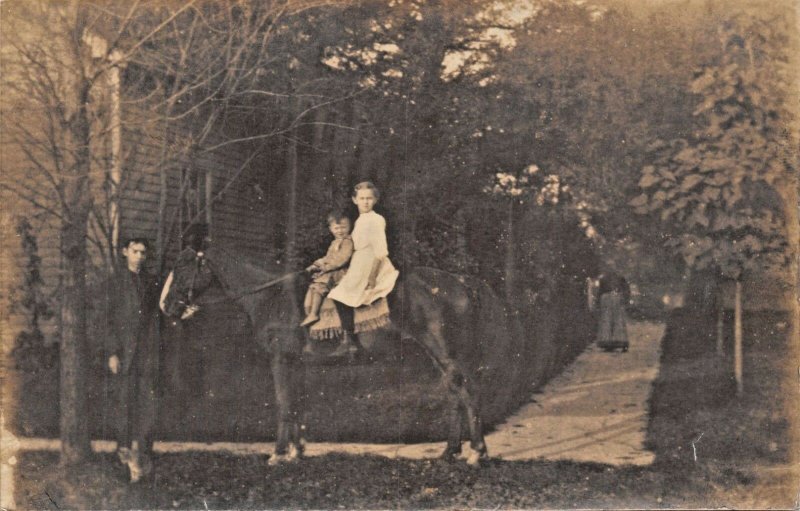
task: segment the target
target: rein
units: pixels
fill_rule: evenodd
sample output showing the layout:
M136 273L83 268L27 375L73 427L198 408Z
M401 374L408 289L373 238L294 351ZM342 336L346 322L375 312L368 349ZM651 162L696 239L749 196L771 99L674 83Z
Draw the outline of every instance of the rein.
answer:
M245 296L267 289L284 281L293 278L297 275L303 273L302 271L295 271L287 274L238 293L233 296L227 296L210 300L203 300L197 303L204 305L220 303L230 300L236 300Z

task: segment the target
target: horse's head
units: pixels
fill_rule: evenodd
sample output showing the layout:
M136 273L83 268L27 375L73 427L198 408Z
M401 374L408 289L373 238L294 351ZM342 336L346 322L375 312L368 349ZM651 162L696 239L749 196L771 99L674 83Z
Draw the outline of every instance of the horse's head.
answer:
M173 278L165 302L166 313L171 316L179 316L201 295L210 287L214 276L209 263L208 250L197 252L191 248L187 248L179 254L172 272Z

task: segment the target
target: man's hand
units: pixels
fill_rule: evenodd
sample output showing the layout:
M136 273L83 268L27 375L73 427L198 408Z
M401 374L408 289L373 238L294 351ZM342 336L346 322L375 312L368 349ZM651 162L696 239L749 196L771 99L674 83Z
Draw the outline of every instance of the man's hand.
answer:
M309 266L304 270L308 273L312 273L319 272L320 270L320 268L315 264L313 264Z
M117 355L113 355L109 358L108 362L108 366L112 374L117 374L119 371L119 367L120 363L119 359Z
M183 320L187 320L189 319L197 313L200 309L200 307L196 305L191 305L187 307L186 308L182 314L180 319Z

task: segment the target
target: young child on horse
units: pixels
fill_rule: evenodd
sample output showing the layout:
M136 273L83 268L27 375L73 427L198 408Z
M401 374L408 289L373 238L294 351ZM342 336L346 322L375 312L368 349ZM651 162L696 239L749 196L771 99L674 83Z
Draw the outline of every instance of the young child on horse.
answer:
M350 219L341 212L337 211L328 215L327 220L329 229L334 238L327 251L325 256L313 262L305 271L313 273L313 281L309 286L307 294L310 302L310 310L300 326L308 326L318 321L320 308L325 297L334 286L338 284L346 273L346 267L350 260L353 253L353 243L350 233Z
M360 215L356 221L351 235L354 247L354 252L350 261L350 265L341 281L327 294L334 302L341 320L343 332L342 342L331 355L336 356L345 355L356 350L354 338L354 308L370 304L379 299L385 297L392 291L399 274L389 259L386 235L386 223L384 218L373 210L380 197L380 192L373 183L367 181L356 184L351 198L358 209Z

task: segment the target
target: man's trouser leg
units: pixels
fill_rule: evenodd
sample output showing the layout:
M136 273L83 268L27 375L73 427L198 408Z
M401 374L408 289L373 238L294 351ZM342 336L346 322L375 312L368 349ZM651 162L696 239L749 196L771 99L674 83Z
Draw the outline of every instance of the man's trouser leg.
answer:
M114 423L115 427L115 434L117 442L117 449L130 447L132 439L132 414L133 408L131 401L134 397L132 386L132 376L133 368L128 372L120 370L119 374L114 375L116 400Z
M134 382L132 396L135 400L132 404L132 439L137 441L140 452L148 455L152 454L154 432L156 419L157 401L156 388L157 364L154 358L158 354L142 354L136 362L136 381Z

